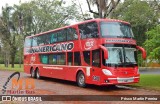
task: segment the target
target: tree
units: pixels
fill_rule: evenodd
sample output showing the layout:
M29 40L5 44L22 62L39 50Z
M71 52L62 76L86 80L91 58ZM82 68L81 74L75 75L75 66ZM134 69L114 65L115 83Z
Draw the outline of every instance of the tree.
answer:
M8 5L2 10L3 12L1 17L0 30L1 40L3 44L3 47L1 48L5 48L5 45L8 44L9 48L10 49L5 51L7 52L8 51L10 55L12 66L13 67L14 67L14 63L17 51L21 51L19 54L20 60L22 56L22 55L24 39L27 36L33 35L42 32L50 30L67 25L68 25L69 21L67 20L77 19L81 19L82 17L77 13L77 9L75 5L71 4L71 5L66 6L63 0L53 0L55 1L47 0L34 0L27 3L21 3L20 5L8 6Z
M136 0L125 0L123 4L122 2L116 9L113 14L113 18L127 21L131 23L134 35L135 35L135 39L137 40L137 44L141 46L142 46L144 42L146 39L146 37L145 32L149 29L153 27L154 27L157 22L158 18L154 11L146 1Z
M19 25L18 23L20 22L22 26L23 34L26 36L35 34L46 31L60 27L65 26L63 25L68 25L68 20L77 19L83 19L81 18L83 17L78 15L76 6L72 4L67 6L63 6L65 5L63 1L57 0L52 1L48 0L35 0L28 3L23 3L20 5L15 5L16 11L15 15L19 15L19 17L15 17L17 21L17 26ZM21 21L17 18L21 17Z
M151 61L156 60L160 63L160 25L155 26L153 29L152 29L147 32L146 33L146 34L148 38L145 42L144 44L146 48L148 53L148 57Z
M2 29L1 32L1 37L2 41L6 46L3 47L5 48L7 46L10 48L8 49L10 50L6 50L6 53L9 51L10 56L11 60L12 67L14 67L14 65L15 53L17 52L16 39L16 35L18 34L15 34L15 29L14 24L12 18L12 12L13 8L10 6L6 5L6 7L4 8L2 8L2 12L1 23L2 24L1 29Z
M109 0L86 0L88 5L89 11L90 12L94 14L94 17L105 18L106 16L110 16L109 15L113 10L114 9L115 9L118 4L120 0L111 0L109 3ZM91 9L91 5L96 5L98 12L96 12Z

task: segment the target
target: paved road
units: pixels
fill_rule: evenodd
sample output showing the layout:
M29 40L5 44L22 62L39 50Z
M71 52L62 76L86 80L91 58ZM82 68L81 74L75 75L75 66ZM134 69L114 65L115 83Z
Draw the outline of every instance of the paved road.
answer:
M152 69L146 69L144 68L140 70L140 74L160 74L160 68Z
M86 88L81 88L76 85L76 83L67 81L60 80L48 78L43 78L39 80L35 79L35 85L34 94L39 95L98 95L96 96L101 95L159 95L160 93L156 91L143 89L135 88L120 85L113 88L104 86L98 86L90 85ZM114 103L121 104L129 104L127 103L136 104L159 104L159 102L158 101L152 102L154 101L146 102L142 101L130 102L122 101L118 102L112 101L103 102L105 101L93 102L89 101L86 103L103 104L116 104ZM2 86L3 86L7 79L13 72L11 71L1 71L0 69L0 91L2 90ZM83 104L87 102L79 101L60 101L58 102L47 102L49 104L51 103L66 104ZM21 72L21 78L30 78L30 75ZM27 103L29 102L22 102L25 104L37 104L41 103L42 104L47 103L45 102L33 102ZM7 88L8 89L12 88L11 87L11 84L9 84ZM22 103L20 102L15 102L20 104Z

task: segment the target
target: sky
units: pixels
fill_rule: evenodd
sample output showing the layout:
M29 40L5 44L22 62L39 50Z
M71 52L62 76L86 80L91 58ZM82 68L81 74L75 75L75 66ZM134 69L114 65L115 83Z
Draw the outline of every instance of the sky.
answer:
M26 1L30 1L32 0L0 0L0 15L2 11L1 7L2 9L2 5L4 8L7 3L9 6L13 6L15 4L19 4L20 1L22 2L20 3L28 2ZM86 1L87 0L79 0L81 3L83 7L83 11L86 12L84 11L88 11L88 7ZM67 4L72 1L75 1L73 0L65 0Z
M0 16L2 12L2 6L5 7L7 3L9 6L13 6L15 4L20 4L20 1L22 2L21 3L32 1L30 0L0 0ZM87 12L88 13L89 13L88 6L86 0L76 0L77 1L77 5L79 5L78 1L80 2L82 9L83 13ZM66 2L66 6L67 5L71 4L72 1L75 1L73 0L63 0ZM73 24L77 22L78 21L73 20L72 22L71 20L71 24ZM92 8L94 10L97 8ZM91 15L92 15L92 14L91 13Z
M15 4L19 4L19 2L20 0L4 0L0 0L0 13L3 11L1 10L3 5L4 8L7 3L9 5L12 6ZM25 2L30 0L21 0L21 1L21 2Z
M2 11L1 9L3 5L4 7L7 3L9 6L13 6L15 4L19 4L20 1L22 2L20 3L28 2L26 1L30 1L32 0L0 0L0 15ZM88 6L86 2L86 0L75 0L78 1L82 4L82 8L83 12L88 12L89 10L88 11ZM63 0L67 2L65 3L70 3L72 1L76 1L74 0ZM97 8L92 8L94 10ZM122 2L125 0L121 0ZM111 0L109 0L109 1L110 1ZM77 3L77 5L78 5L78 4Z
M9 6L13 6L15 4L19 4L21 2L22 3L32 1L30 0L0 0L0 16L2 11L2 6L5 7L7 3ZM90 13L88 9L88 6L86 0L80 0L76 0L77 4L78 5L79 5L78 1L80 2L82 9L83 13L87 13L91 14L91 17L94 15ZM74 0L63 0L66 2L66 6L67 4L71 4L71 1L76 1ZM95 7L91 7L92 10L95 11L98 9ZM125 0L120 0L123 1Z

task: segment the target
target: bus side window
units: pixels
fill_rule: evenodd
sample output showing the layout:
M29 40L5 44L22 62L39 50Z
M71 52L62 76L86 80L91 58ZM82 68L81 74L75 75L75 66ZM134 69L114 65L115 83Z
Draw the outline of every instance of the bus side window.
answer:
M83 52L84 60L88 65L90 65L90 51L85 51Z
M73 65L73 52L68 52L67 55L68 56L67 59L68 64L66 64L70 66Z
M81 61L80 52L74 52L74 65L76 65L80 66L81 65Z
M72 28L68 28L66 31L68 32L66 32L67 36L67 39L68 41L73 40L77 40L78 39L78 35L77 34L76 29Z
M57 63L57 55L55 54L50 54L49 57L49 64L51 64L56 65Z
M37 45L39 46L44 45L44 40L45 36L43 35L41 35L37 37Z
M45 46L47 44L50 44L50 35L48 34L46 34L44 40L45 38L44 42Z
M31 47L32 38L27 38L25 39L25 43L24 47Z
M65 53L59 53L61 54L57 54L57 65L66 65L66 57Z
M37 42L38 38L36 35L34 38L33 36L32 45L33 46L38 46Z
M50 37L51 41L50 43L58 42L57 41L57 34L55 33L52 33L50 34L51 36L50 35L51 39Z
M48 58L49 60L48 56L49 55L43 54L40 55L41 63L44 64L48 64L48 60L49 62Z
M59 42L67 41L66 40L66 31L65 30L61 30L57 32L58 43Z
M49 64L58 65L65 65L66 64L66 60L65 62L66 58L65 53L59 53L57 54L50 54L49 57Z
M98 26L96 22L91 22L83 24L82 24L78 26L79 28L80 35L81 39L92 38L98 38Z
M97 50L93 50L92 53L92 66L100 67L100 50L99 49Z

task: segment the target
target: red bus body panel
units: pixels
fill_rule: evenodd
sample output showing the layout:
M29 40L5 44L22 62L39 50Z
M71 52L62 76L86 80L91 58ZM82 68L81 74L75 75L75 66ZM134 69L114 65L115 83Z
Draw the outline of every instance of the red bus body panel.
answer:
M101 44L127 44L136 45L136 41L134 39L116 38L97 38L85 39L81 40L79 35L78 40L72 41L62 42L59 43L65 43L73 42L74 44L74 48L70 51L74 52L79 51L81 56L81 66L77 66L69 65L65 64L67 65L54 65L44 64L41 63L39 53L31 53L29 54L25 52L32 47L24 48L24 72L30 74L32 69L34 70L39 69L40 76L43 76L48 77L61 79L73 81L76 81L76 77L78 72L81 71L84 73L86 81L87 84L104 85L109 85L114 84L112 85L119 84L124 84L135 83L139 82L139 77L138 68L137 66L133 67L116 67L118 68L112 67L107 67L102 65L102 61L101 63L101 67L95 67L90 64L89 66L84 60L84 57L82 53L82 51L88 50L92 50L99 49ZM91 20L84 22L83 22L70 26L42 33L35 35L37 36L52 32L58 30L70 27L73 27L77 29L77 30L78 36L79 34L78 27L78 25L84 23L88 22L95 21L98 23L101 21L111 21L122 22L128 24L130 23L118 20L104 19L93 19L95 20ZM112 74L110 77L108 74L108 76L103 73L102 70L105 69L109 70ZM47 52L47 54L53 53L57 53L55 52ZM46 46L53 46L54 44L50 44ZM66 53L66 56L68 51L61 51ZM32 37L34 36L30 36L28 37ZM56 43L55 44L60 44L58 43ZM66 58L66 62L67 62L67 59Z

